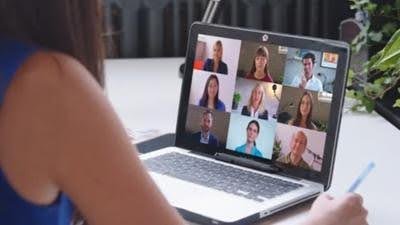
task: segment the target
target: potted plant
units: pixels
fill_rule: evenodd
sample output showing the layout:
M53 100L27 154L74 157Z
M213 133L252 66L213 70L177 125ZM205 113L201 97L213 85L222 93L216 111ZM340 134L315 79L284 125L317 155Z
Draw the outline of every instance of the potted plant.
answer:
M352 4L352 8L358 11L362 11L369 17L371 22L367 22L364 28L354 40L352 44L354 52L358 52L365 45L368 49L370 54L369 59L362 67L360 71L351 70L349 73L349 83L350 90L347 95L357 100L352 109L357 111L364 110L371 112L375 110L400 129L400 32L400 0L396 0L393 5L378 5L367 0L351 0ZM381 27L373 23L374 16L379 18L377 22Z
M235 110L238 108L239 103L241 99L241 96L239 92L235 92L233 98L232 109Z

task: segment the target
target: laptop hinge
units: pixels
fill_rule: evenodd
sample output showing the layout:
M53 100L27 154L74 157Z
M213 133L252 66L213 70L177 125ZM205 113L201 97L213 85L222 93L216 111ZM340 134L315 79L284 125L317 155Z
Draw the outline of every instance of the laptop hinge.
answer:
M215 153L214 157L215 159L237 165L262 171L270 173L276 173L280 172L280 168L270 164L266 164L254 161L255 160L248 159L227 154L223 153Z

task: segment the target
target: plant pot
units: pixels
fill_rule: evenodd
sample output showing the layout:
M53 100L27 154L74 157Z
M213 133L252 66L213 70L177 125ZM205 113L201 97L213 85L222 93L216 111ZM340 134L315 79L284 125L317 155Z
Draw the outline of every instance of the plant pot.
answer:
M238 102L233 101L232 104L232 109L235 110L238 108Z
M375 111L378 113L390 122L399 129L400 129L400 108L394 108L393 105L396 99L400 98L400 93L396 90L400 87L400 83L398 84L397 84L395 88L393 88L386 93L382 99L377 99L375 102Z

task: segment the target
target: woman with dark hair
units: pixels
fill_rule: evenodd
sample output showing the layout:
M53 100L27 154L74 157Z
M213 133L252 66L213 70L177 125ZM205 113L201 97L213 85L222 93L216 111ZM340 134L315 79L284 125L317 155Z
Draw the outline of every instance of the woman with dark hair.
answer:
M163 224L167 225L184 224L181 218L161 194L143 166L122 125L103 92L103 56L101 34L100 0L0 0L0 176L0 223L10 225L70 225L74 205L80 211L90 225L131 224ZM317 205L322 203L327 204L337 200L329 200L321 197L314 210L316 217L309 224L316 224L327 216L340 214L343 210L325 210ZM359 216L353 212L352 217Z
M79 210L90 225L129 224L184 224L178 215L167 203L140 162L135 149L130 142L124 128L104 95L102 88L104 84L103 67L103 50L101 28L100 0L0 0L0 188L0 224L15 225L69 225L73 218L73 212Z
M313 98L311 92L305 91L301 97L299 102L298 104L296 117L294 119L290 120L288 124L291 125L304 128L315 130L317 130L317 128L312 121L313 103Z
M203 70L227 75L228 73L228 69L227 64L222 61L223 49L222 41L218 40L214 43L213 48L213 57L211 60L210 58L205 61L203 68Z
M258 122L259 121L253 120L248 123L246 131L247 136L246 137L246 143L236 148L235 151L252 155L260 157L262 157L262 153L261 152L256 146L256 140L260 131L260 126Z
M218 78L215 74L211 74L208 78L205 85L201 99L199 101L199 106L205 107L210 109L214 109L220 111L225 111L225 104L220 100L219 99L219 82Z
M269 69L269 52L267 48L263 46L259 46L256 51L252 63L252 67L250 71L246 76L247 79L251 79L268 82L273 82L273 80L270 74Z

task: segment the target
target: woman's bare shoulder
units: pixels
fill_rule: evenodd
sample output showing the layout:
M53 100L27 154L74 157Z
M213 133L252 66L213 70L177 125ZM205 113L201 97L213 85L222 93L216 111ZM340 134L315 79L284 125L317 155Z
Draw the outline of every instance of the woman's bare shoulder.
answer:
M71 57L59 53L42 51L36 53L27 59L20 67L14 76L8 88L1 106L0 121L0 143L2 147L0 151L0 163L3 170L5 170L18 191L29 200L39 203L51 202L55 194L47 195L49 189L57 190L49 179L54 163L55 156L63 150L57 146L63 144L59 137L71 131L65 126L78 116L77 110L71 110L75 104L72 98L84 99L88 95L78 89L96 89L96 84L89 74L79 62ZM16 176L17 171L23 170L36 175L34 176ZM79 83L79 79L89 81ZM33 187L32 183L38 184ZM54 190L49 192L56 193Z
M21 67L17 72L13 85L24 85L22 91L31 91L31 87L38 91L42 90L44 91L49 88L55 88L59 91L62 91L66 89L59 89L60 87L72 84L72 83L81 84L83 80L94 80L91 75L79 61L68 55L62 53L50 51L39 51L30 57Z

